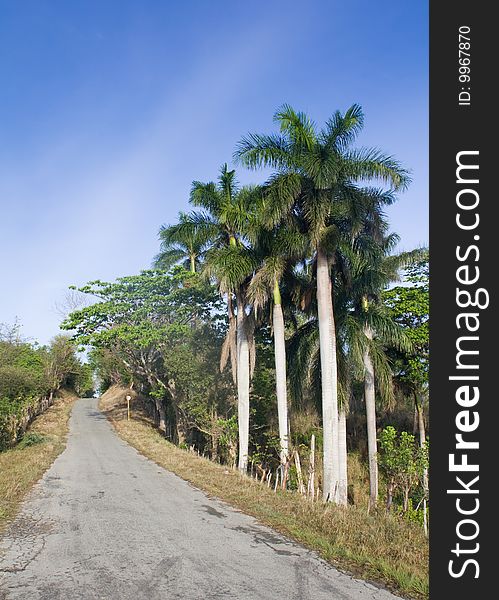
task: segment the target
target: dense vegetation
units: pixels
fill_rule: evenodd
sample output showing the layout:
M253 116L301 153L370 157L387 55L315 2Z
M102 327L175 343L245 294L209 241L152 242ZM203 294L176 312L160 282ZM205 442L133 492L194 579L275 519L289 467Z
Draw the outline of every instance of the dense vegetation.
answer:
M349 485L347 454L359 456L369 471L369 493L365 506L374 511L383 492L387 509L427 524L428 476L427 449L428 284L426 251L420 249L395 255L398 236L390 231L384 210L409 183L408 173L395 159L375 149L352 147L363 125L363 112L356 104L344 113L335 112L321 130L305 115L285 106L275 114L278 131L269 135L251 134L242 139L233 157L236 163L251 169L268 168L272 173L263 185L239 187L234 170L224 165L216 182L193 182L190 197L192 211L180 214L177 223L160 228L161 247L152 269L111 282L93 281L79 289L94 298L94 303L73 311L62 323L78 343L91 346L90 360L103 390L116 382L135 388L145 397L158 427L173 442L278 486L342 505L357 501Z
M33 419L52 405L55 393L62 387L73 390L80 395L93 393L92 368L78 359L74 345L67 336L56 336L48 346L40 346L21 339L18 325L10 327L3 325L0 331L0 450L11 447L22 438Z

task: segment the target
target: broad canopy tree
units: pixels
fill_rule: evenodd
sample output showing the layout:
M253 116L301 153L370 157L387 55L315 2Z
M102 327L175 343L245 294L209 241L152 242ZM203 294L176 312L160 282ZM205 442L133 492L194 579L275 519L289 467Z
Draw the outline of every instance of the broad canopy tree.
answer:
M137 380L146 383L154 399L157 419L160 429L166 432L168 411L172 412L175 439L184 443L187 428L191 426L202 428L210 420L206 415L207 405L201 410L194 404L205 402L200 393L201 386L194 372L204 372L206 377L211 376L205 362L214 358L197 351L202 346L216 349L220 345L223 334L223 324L220 318L221 304L215 289L195 275L177 266L170 275L158 269L145 271L138 275L119 278L115 283L95 281L79 288L81 292L94 296L96 302L70 314L62 324L63 328L74 332L74 339L79 343L103 351L111 351Z

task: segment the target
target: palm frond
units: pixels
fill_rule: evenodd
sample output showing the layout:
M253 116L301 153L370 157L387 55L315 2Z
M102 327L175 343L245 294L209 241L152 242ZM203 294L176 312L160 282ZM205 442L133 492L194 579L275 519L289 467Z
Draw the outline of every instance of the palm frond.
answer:
M302 149L311 150L316 143L317 137L314 123L308 117L304 112L296 112L289 104L283 104L276 112L274 116L274 121L280 125L281 132L285 134L291 141L293 145L296 149Z
M218 213L221 202L220 193L215 183L214 182L204 183L197 181L193 181L192 184L190 194L190 203L194 206L202 208L208 211L214 216Z
M237 145L233 157L234 163L242 165L250 169L265 167L280 169L289 167L289 143L283 136L276 134L267 135L257 134L248 134L242 138Z
M340 111L336 111L330 119L326 123L326 128L322 133L323 141L326 146L339 151L345 150L356 138L362 129L364 122L364 114L360 105L354 103L343 115Z
M406 189L410 182L410 178L409 171L404 168L394 157L385 154L375 148L360 148L362 149L350 150L343 155L345 174L347 178L358 181L359 180L373 179L381 181L390 185L396 190L402 190Z
M162 251L155 256L153 260L153 268L161 269L166 271L170 269L174 265L185 259L185 251L181 249L177 248L171 248L167 250Z

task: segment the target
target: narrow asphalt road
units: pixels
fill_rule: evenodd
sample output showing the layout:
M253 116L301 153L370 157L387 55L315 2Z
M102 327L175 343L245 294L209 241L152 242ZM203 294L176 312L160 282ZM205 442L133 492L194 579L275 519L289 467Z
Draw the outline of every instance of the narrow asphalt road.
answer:
M113 599L121 600L198 599L270 600L281 598L300 600L394 600L392 594L339 572L320 559L313 553L219 501L213 500L181 479L154 464L118 438L97 406L97 400L86 399L76 402L71 418L68 445L25 501L19 514L0 542L0 598L30 600Z

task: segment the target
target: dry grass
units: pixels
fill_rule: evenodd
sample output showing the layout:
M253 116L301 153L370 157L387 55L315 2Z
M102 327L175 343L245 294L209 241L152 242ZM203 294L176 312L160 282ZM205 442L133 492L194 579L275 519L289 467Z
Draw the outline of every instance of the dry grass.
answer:
M23 441L13 448L0 453L0 532L4 528L7 522L15 516L20 503L26 494L39 479L65 447L68 425L69 413L76 397L66 392L62 392L51 407L36 419L29 428ZM33 444L27 446L25 442Z
M140 400L132 400L132 420L127 422L123 390L112 388L102 397L101 406L121 437L150 459L213 496L220 498L314 550L331 563L362 578L381 583L398 593L417 599L428 598L428 545L420 526L383 514L369 514L362 505L343 508L313 503L293 492L283 491L274 492L260 483L173 445L163 438L140 408Z

